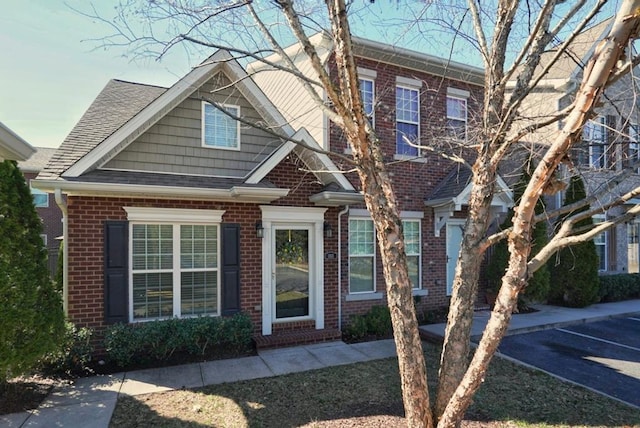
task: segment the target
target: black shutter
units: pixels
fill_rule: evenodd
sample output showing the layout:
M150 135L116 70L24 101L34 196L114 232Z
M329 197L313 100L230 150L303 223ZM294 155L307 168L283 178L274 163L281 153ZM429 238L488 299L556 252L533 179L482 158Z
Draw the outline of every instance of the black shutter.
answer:
M128 322L128 271L127 267L128 257L128 222L124 221L106 221L104 231L104 300L105 324L111 324L121 322Z
M221 225L222 235L222 306L222 315L231 315L240 311L240 227L238 224L224 223Z

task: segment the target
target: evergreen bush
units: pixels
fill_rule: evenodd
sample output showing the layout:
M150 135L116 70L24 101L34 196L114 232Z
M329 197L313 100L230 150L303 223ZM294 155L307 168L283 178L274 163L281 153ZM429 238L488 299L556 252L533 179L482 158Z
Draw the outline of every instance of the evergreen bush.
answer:
M590 240L560 250L555 257L550 258L553 288L549 291L549 299L551 303L573 307L584 307L598 301L599 284L598 265L598 257L594 241ZM580 177L574 175L566 192L564 206L583 200L586 196L584 184ZM593 225L592 219L588 218L575 223L574 229L583 229ZM567 215L570 216L590 208L586 206ZM562 222L566 216L557 221Z
M612 302L640 298L640 274L635 273L633 274L621 274L600 276L600 282L599 293L600 301L605 302Z
M509 255L507 239L503 239L495 245L486 269L486 277L490 291L497 292L501 286L502 280L508 265ZM523 293L527 300L532 301L545 301L549 292L550 284L550 275L548 267L544 265L533 274L528 283ZM531 239L531 248L530 257L534 256L548 243L547 226L546 222L538 222L533 229ZM528 183L531 179L531 165L527 164L521 174L520 178L514 187L514 200L516 205L519 204ZM506 217L499 229L504 230L512 227L513 212ZM535 213L540 214L544 212L545 208L542 199L539 199L535 208Z
M25 373L36 365L43 356L59 348L64 332L64 318L60 294L56 292L50 276L47 264L47 253L40 236L42 229L41 221L36 212L29 187L15 161L0 161L0 382L6 381L10 377Z

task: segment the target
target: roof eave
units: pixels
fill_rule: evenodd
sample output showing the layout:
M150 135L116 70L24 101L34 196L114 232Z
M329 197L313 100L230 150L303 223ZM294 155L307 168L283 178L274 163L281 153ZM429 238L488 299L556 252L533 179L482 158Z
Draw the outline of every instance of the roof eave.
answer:
M323 191L310 196L309 200L317 205L324 206L341 206L360 203L364 202L364 196L359 193L352 193L329 191Z
M228 189L195 188L191 187L161 186L126 184L103 183L57 180L40 180L32 181L34 187L44 191L53 192L58 189L68 196L93 196L116 197L149 197L161 199L200 200L264 203L272 202L288 195L290 189L234 186Z

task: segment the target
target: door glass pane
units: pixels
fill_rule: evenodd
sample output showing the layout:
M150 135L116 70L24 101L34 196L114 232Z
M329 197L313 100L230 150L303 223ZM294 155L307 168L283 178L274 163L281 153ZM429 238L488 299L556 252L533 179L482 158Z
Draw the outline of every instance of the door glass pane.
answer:
M276 229L275 236L276 264L275 268L276 318L300 317L309 315L309 231L305 229Z

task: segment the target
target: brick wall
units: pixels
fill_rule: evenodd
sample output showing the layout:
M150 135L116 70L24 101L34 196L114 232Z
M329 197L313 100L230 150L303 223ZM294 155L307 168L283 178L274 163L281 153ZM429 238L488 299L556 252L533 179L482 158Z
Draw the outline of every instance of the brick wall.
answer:
M108 220L126 220L125 206L168 208L225 210L222 221L241 224L241 308L251 316L257 333L262 329L262 239L256 237L255 224L262 216L258 204L200 201L188 201L153 199L72 196L68 198L69 230L69 316L76 324L97 329L96 344L100 341L104 327L104 282L103 269L104 223ZM300 173L301 163L294 154L287 158L268 175L267 179L279 187L291 189L290 194L273 204L280 205L312 206L308 199L311 194L319 191L321 186L313 174ZM337 259L326 259L324 276L325 282L325 328L337 328ZM294 329L314 327L313 323L278 323L278 329ZM325 252L336 252L337 238L325 238ZM337 207L327 210L325 218L336 228Z
M441 137L445 133L446 115L446 96L448 87L469 91L471 96L467 100L469 133L472 134L476 115L481 109L482 87L473 85L366 59L358 58L356 63L360 67L376 71L375 86L376 108L374 115L374 123L389 170L400 211L417 211L425 213L421 225L423 242L422 251L422 288L428 290L428 296L420 298L419 309L423 310L448 305L449 298L446 294L446 231L444 227L440 232L440 237L435 237L433 210L424 206L424 200L445 177L455 164L435 152L425 151L422 160L398 162L393 158L396 152L396 121L395 102L396 75L421 81L420 100L420 126L421 144L441 151L452 149L441 146ZM342 323L348 323L350 315L365 312L373 305L385 305L386 299L347 302L349 282L348 273L348 214L342 220L342 300ZM330 150L343 154L348 145L341 130L334 123L329 124ZM376 247L376 291L385 293L385 286L379 252ZM356 188L360 188L360 182L356 174L348 174L348 178ZM474 154L461 152L458 147L456 154L463 153L471 158ZM464 218L464 212L455 214L459 218ZM364 208L364 206L351 206L351 208ZM331 69L332 75L336 76L335 69ZM350 167L344 163L343 168Z

